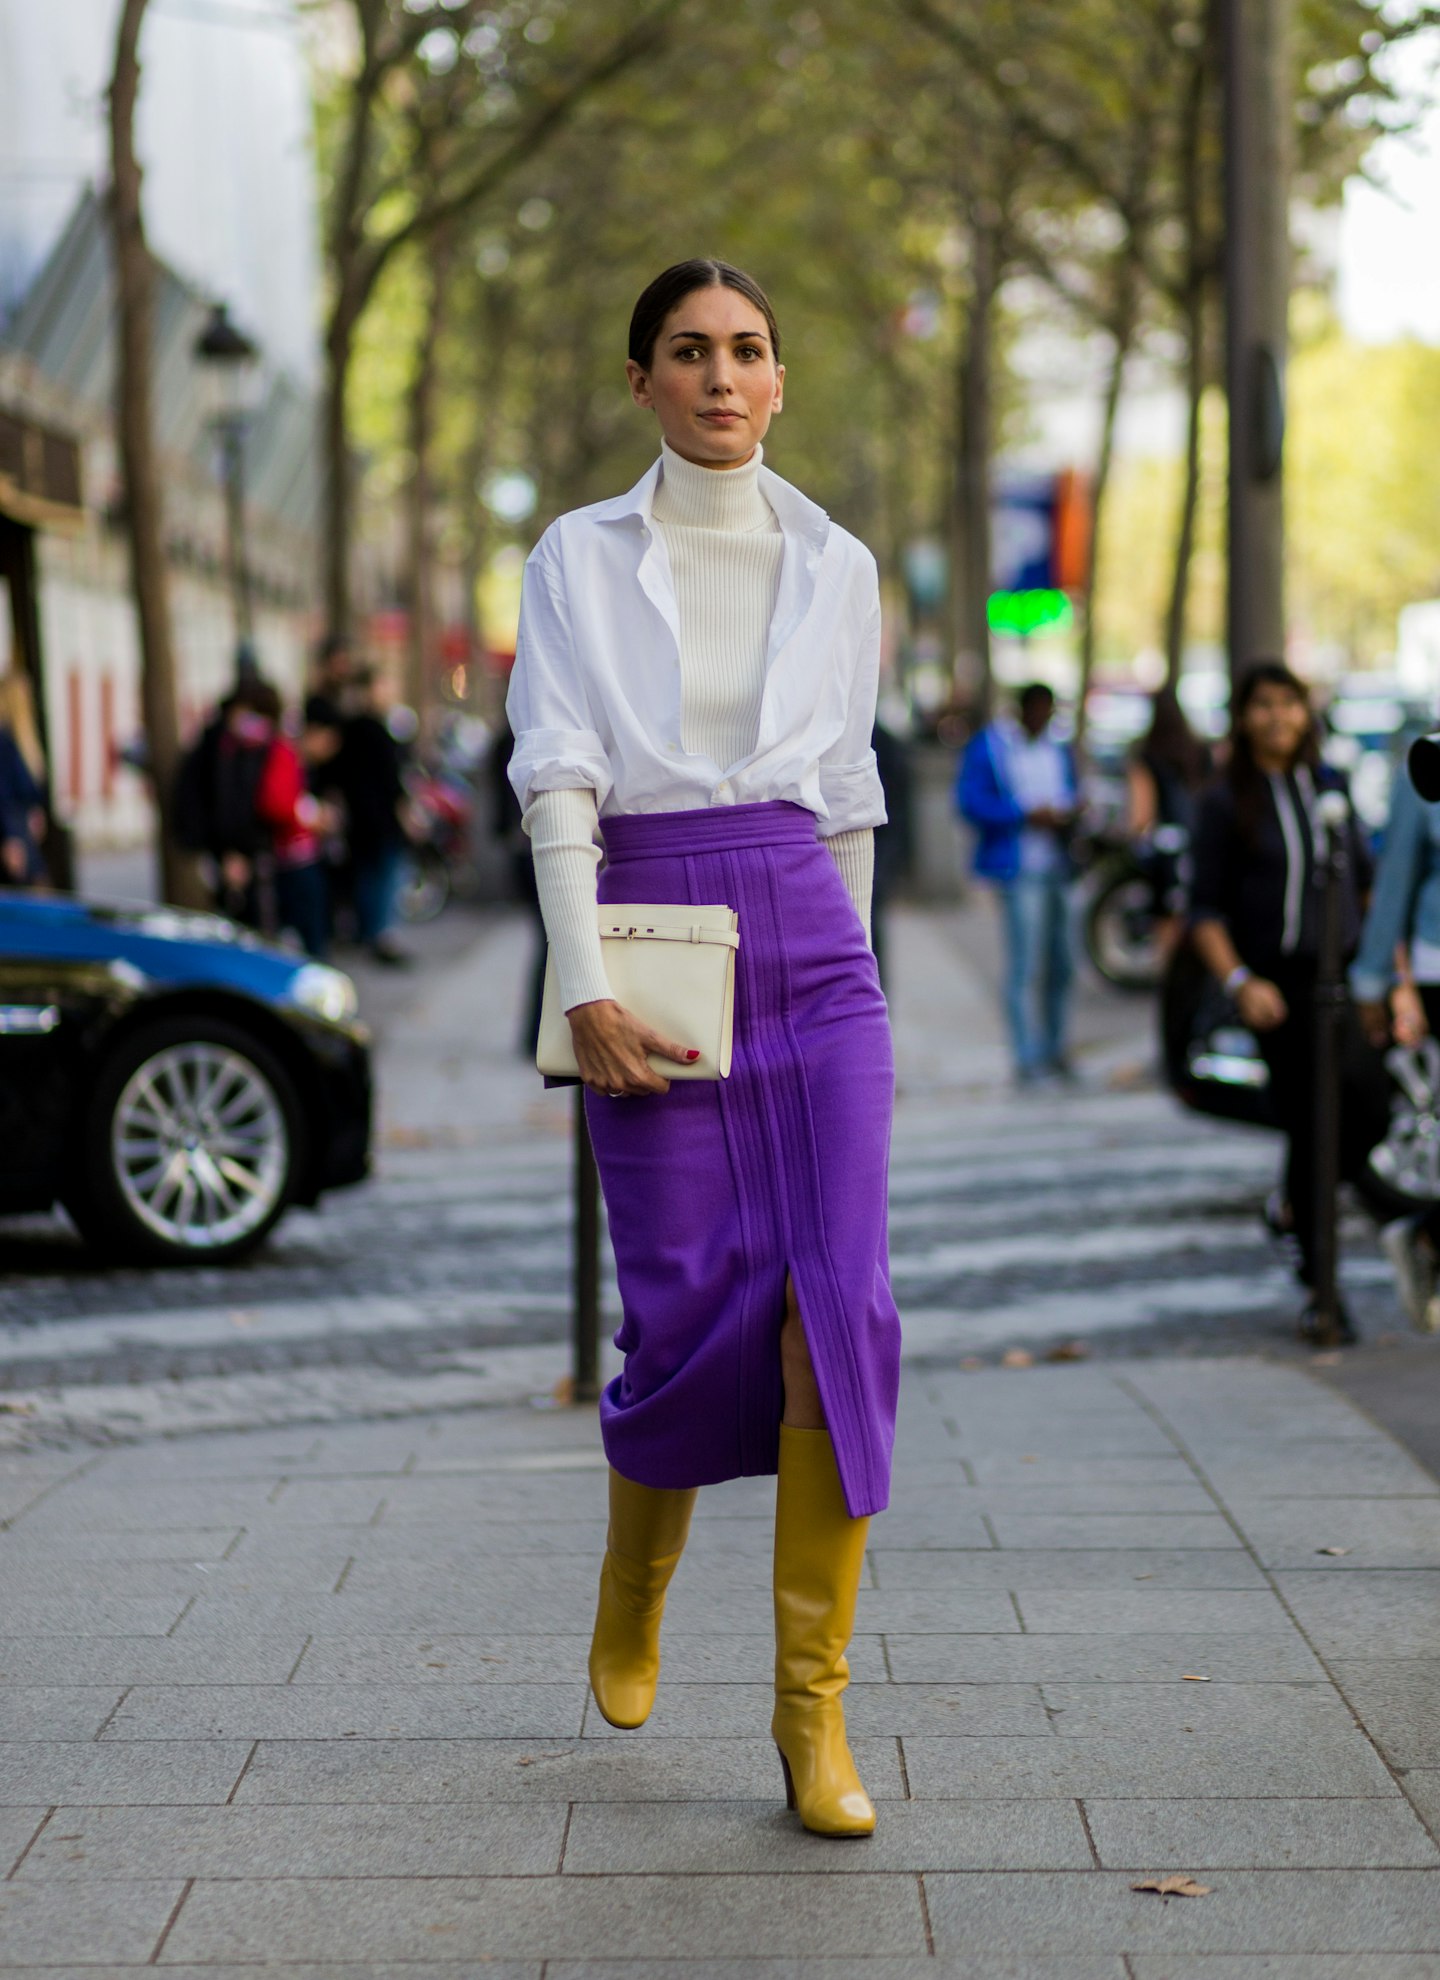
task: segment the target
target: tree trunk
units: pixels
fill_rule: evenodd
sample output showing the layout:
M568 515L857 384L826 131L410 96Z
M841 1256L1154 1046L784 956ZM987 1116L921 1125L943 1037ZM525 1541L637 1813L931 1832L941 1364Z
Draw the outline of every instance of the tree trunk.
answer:
M1113 458L1114 440L1125 369L1135 333L1138 302L1138 268L1127 258L1118 275L1120 289L1112 331L1113 345L1103 405L1102 426L1092 481L1090 538L1086 556L1085 586L1076 713L1076 746L1083 747L1088 695L1093 673L1097 630L1095 604L1105 499Z
M973 681L977 716L988 720L991 698L991 663L988 606L991 581L990 474L991 462L991 349L1001 261L998 225L991 219L971 219L972 294L961 344L957 384L957 437L954 494L954 582L956 667Z
M432 444L439 341L445 314L453 256L451 235L448 230L434 237L430 250L430 291L410 385L407 419L412 468L407 505L407 536L409 608L406 699L421 718L432 691L430 660L435 635L432 572L430 448Z
M114 258L116 345L116 422L124 486L132 588L141 648L141 694L157 823L157 879L162 899L180 903L194 896L193 873L174 843L172 825L175 782L180 752L175 671L163 537L163 510L152 414L152 367L153 267L144 233L140 168L134 151L133 126L140 75L137 44L148 0L123 0L109 98L111 173L110 215Z
M326 335L326 362L323 403L322 460L325 523L324 590L327 632L349 637L351 609L349 562L351 530L351 495L347 413L347 390L353 343L353 323L338 297Z
M1193 275L1185 314L1188 343L1186 377L1188 406L1184 480L1165 633L1166 685L1177 689L1183 667L1187 614L1189 577L1193 555L1199 501L1202 409L1205 379L1204 312L1205 281L1198 273Z

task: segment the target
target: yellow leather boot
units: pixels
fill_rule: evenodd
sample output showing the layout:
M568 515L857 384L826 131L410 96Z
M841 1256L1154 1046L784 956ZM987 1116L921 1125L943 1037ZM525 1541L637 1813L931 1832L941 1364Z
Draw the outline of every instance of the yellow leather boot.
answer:
M659 1637L666 1592L685 1545L696 1491L649 1488L624 1478L612 1468L609 1474L609 1527L589 1663L591 1685L600 1714L616 1729L635 1729L644 1723L653 1706L660 1664Z
M827 1836L865 1836L875 1829L875 1810L860 1780L849 1749L840 1699L850 1674L844 1651L851 1636L869 1521L848 1516L829 1432L781 1425L774 1566L776 1637L776 1698L772 1729L785 1772L788 1807L798 1810L805 1828Z

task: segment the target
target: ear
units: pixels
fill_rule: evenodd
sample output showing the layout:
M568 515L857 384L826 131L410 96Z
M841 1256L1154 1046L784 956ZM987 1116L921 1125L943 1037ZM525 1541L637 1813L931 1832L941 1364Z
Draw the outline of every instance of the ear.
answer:
M626 374L634 403L642 408L653 409L653 397L651 392L649 375L635 360L626 360Z
M771 404L771 410L772 414L780 413L783 409L783 390L785 375L785 365L781 364L776 366L776 381Z

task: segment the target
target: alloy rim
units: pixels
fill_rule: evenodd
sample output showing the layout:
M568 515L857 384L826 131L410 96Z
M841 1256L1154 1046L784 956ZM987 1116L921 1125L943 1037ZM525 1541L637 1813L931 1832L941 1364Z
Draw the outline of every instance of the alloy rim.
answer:
M198 1251L222 1247L253 1233L275 1209L285 1185L289 1134L277 1093L258 1067L241 1053L221 1045L199 1041L169 1047L145 1060L127 1080L112 1118L112 1153L116 1177L126 1205L148 1229L174 1247Z
M1424 1202L1440 1199L1440 1043L1429 1037L1417 1048L1392 1047L1384 1061L1395 1083L1387 1138L1370 1153L1370 1167L1379 1177L1406 1198Z

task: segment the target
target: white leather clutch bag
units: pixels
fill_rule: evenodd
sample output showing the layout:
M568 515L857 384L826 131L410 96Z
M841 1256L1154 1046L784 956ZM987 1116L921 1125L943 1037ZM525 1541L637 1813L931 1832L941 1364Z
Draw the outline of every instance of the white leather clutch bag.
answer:
M737 912L723 905L609 904L597 909L606 973L616 1000L639 1019L675 1042L700 1050L692 1065L649 1056L651 1068L672 1080L712 1080L730 1076L733 1033L735 957L739 944ZM539 1071L550 1078L578 1078L570 1025L562 1007L553 953L547 960L536 1061Z

